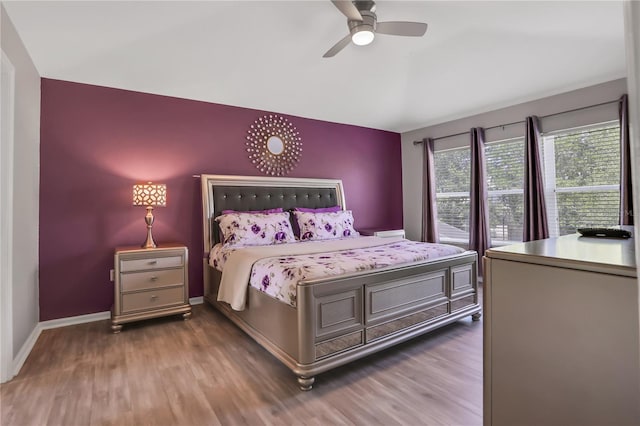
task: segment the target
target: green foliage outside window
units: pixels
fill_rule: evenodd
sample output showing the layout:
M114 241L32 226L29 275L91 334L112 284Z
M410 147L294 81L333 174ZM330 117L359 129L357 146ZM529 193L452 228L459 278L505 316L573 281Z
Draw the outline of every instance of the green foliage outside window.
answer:
M436 193L461 192L469 193L470 177L470 152L467 147L466 149L460 149L444 151L439 151L435 153L435 161Z
M557 217L549 217L558 221L559 235L574 233L578 227L618 225L619 220L619 207L620 197L619 190L594 191L582 192L571 190L563 193L562 188L608 185L619 185L620 175L620 149L619 128L617 124L593 130L572 132L554 137L555 152L556 186L559 190L556 194L557 198Z
M521 241L523 233L523 194L524 164L524 139L517 139L487 144L485 150L487 182L488 180L489 224L492 241ZM513 191L507 194L496 193L496 191Z
M438 227L441 237L464 239L468 240L470 203L469 195L470 179L470 152L468 148L445 151L439 151L435 153L436 194L450 193L445 197L437 196Z
M545 178L547 190L547 206L555 206L556 210L548 211L550 226L559 235L574 233L578 227L591 226L610 226L618 223L619 209L619 190L614 186L619 185L620 174L620 157L619 126L615 124L594 129L569 131L545 139L544 143L551 147L555 157L555 174L551 179ZM486 168L489 197L490 228L493 240L520 241L522 237L523 214L524 144L523 138L486 144ZM469 148L435 152L436 186L440 232L443 237L468 238L469 223L470 153ZM556 187L550 187L554 178Z

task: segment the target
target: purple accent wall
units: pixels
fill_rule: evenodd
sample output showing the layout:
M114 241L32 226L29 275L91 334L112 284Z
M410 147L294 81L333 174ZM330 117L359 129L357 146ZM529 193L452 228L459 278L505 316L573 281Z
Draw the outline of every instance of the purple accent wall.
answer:
M202 231L200 181L191 175L198 174L260 175L247 158L245 139L247 128L259 117L269 112L48 79L42 80L40 199L40 321L110 310L113 300L113 285L109 280L109 271L113 266L113 251L116 246L141 244L145 239L144 208L131 206L132 184L143 180L167 184L167 207L156 207L153 231L155 242L184 242L190 249L189 277L191 297L202 296ZM303 150L301 161L288 176L343 179L348 208L354 211L356 227L402 227L401 143L400 134L291 116L283 115L296 126L302 138Z

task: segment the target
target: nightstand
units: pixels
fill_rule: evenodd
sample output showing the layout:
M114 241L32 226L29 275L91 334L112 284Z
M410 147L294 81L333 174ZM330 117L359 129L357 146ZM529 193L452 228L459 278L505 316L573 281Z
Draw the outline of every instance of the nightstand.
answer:
M181 314L185 320L191 318L191 307L188 300L188 250L186 246L178 244L167 244L160 247L148 249L137 247L116 248L114 258L115 268L114 303L111 314L112 324L111 328L114 333L120 332L124 323L163 316Z
M369 229L361 229L357 231L364 236L374 236L386 238L391 237L400 237L405 238L405 233L404 229L399 229L377 228L373 228Z

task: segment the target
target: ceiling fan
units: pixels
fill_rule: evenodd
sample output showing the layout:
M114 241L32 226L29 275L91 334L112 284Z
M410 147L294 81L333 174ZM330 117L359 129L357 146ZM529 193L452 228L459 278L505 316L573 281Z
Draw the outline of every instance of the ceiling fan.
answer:
M387 22L377 22L376 9L375 1L367 0L332 0L332 2L348 19L349 34L339 41L322 56L325 57L332 57L346 47L351 41L357 45L366 45L372 42L376 33L391 35L420 37L424 35L427 29L427 23L411 22L401 22L397 21Z

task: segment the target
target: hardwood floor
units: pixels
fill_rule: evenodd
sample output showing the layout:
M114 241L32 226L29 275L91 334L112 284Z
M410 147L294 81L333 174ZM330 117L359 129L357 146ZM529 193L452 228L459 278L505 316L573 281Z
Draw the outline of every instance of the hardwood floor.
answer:
M301 424L318 425L341 424L370 425L482 425L482 322L472 322L469 318L408 342L318 376L312 392L303 392L298 389L295 375L210 306L196 305L190 322L174 317L127 324L121 334L111 334L108 320L43 331L19 375L10 382L0 386L1 425L218 425Z

